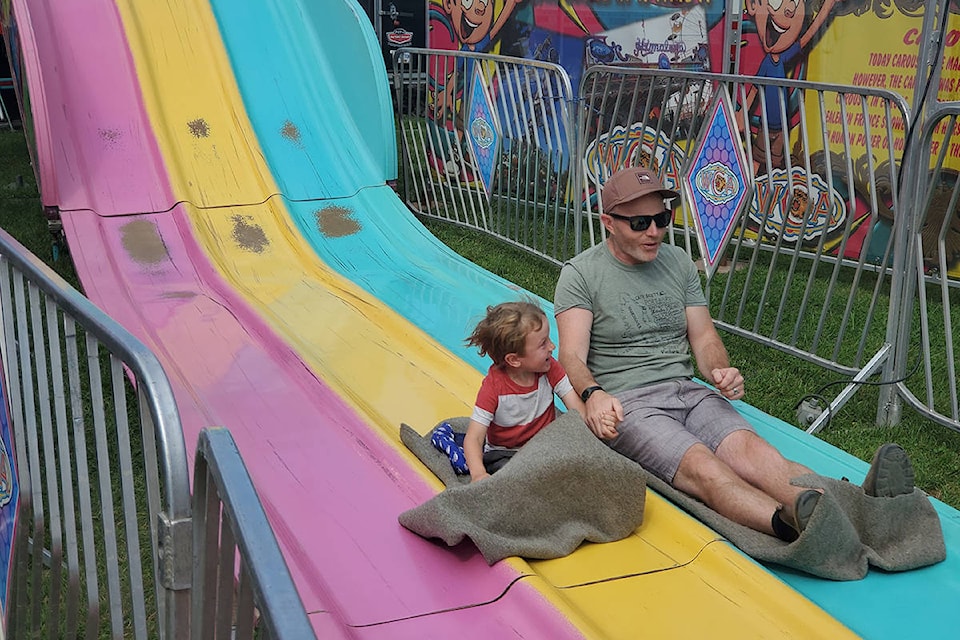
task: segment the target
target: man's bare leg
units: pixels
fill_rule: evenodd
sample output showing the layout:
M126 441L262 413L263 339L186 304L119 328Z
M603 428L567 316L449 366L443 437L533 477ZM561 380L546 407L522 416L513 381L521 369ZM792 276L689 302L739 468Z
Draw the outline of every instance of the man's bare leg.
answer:
M723 440L716 451L716 456L730 466L737 475L782 505L789 521L795 521L794 507L796 499L807 488L791 485L790 481L796 477L813 473L808 467L785 458L770 444L754 432L747 430L740 430L732 433Z
M772 516L781 503L740 477L736 471L702 444L696 444L684 454L672 484L675 488L695 497L726 518L760 532L775 535L771 523Z

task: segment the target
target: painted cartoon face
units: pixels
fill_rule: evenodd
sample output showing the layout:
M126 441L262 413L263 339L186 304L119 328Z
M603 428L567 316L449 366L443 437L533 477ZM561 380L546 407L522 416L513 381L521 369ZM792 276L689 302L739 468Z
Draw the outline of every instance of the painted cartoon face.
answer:
M793 198L791 202L788 217L801 223L805 214L809 200L809 199L806 189L797 187L793 191Z
M753 15L762 47L767 53L778 54L785 51L800 38L805 16L805 0L758 0L753 3L751 14Z
M444 7L450 16L454 31L459 41L464 44L474 45L480 42L489 34L493 20L494 11L491 0L444 0Z

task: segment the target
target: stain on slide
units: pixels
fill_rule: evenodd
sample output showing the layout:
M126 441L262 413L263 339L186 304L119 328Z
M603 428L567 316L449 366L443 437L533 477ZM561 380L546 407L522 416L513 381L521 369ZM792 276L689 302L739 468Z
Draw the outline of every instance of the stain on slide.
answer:
M119 143L122 137L122 132L118 130L99 128L98 131L98 135L105 144L104 147L106 149L114 147Z
M143 265L155 265L168 259L167 249L154 223L147 220L136 220L121 226L121 243L128 255L137 263Z
M315 212L318 231L326 237L333 238L347 236L358 232L361 228L360 224L352 218L352 211L347 208L339 206L329 206Z
M261 226L250 223L254 219L250 216L234 215L231 219L233 223L233 230L232 234L233 238L239 247L244 250L256 253L262 253L269 245L269 241Z
M210 129L209 126L203 118L198 118L187 123L190 132L196 139L209 137L210 133Z
M282 136L293 143L299 148L303 148L300 130L295 124L288 120L284 122L283 127L279 130Z

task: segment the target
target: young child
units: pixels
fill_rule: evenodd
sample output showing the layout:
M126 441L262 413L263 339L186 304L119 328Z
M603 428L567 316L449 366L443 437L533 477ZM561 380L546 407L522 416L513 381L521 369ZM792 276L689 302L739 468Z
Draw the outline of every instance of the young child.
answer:
M480 354L489 356L494 362L481 384L465 437L463 448L472 483L482 479L503 467L516 452L540 430L556 418L554 394L560 397L567 409L585 413L584 404L575 391L561 365L552 355L555 346L549 336L549 323L543 310L534 302L506 302L488 307L485 318L481 320L466 341L467 345L478 347Z

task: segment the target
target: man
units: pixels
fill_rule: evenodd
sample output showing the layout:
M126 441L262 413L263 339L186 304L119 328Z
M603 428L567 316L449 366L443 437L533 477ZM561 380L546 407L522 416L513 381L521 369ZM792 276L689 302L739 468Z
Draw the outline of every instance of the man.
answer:
M735 522L791 542L803 531L821 497L818 491L790 485L791 478L812 473L807 467L787 459L756 433L728 401L744 397L744 378L737 368L730 366L726 350L714 327L695 265L681 248L662 244L680 194L664 188L654 172L643 168L626 168L612 175L603 186L601 222L607 231L607 240L583 252L563 265L555 293L555 310L559 334L559 359L586 405L586 424L613 449L641 464L645 469ZM898 445L884 445L875 458L865 488L872 495L897 495L913 491L913 473L906 455ZM716 392L693 380L692 352L702 378L715 386ZM613 415L613 427L603 417Z

